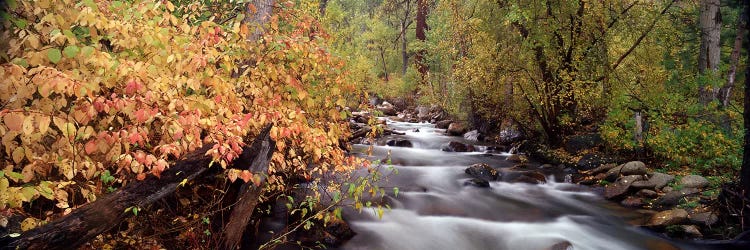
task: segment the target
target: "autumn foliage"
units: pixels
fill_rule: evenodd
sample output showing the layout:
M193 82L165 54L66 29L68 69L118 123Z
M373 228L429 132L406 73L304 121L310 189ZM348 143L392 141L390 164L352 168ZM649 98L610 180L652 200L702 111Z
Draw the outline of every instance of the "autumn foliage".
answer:
M229 180L255 181L260 174L268 174L269 189L284 190L284 176L292 175L310 179L327 171L348 171L352 159L345 156L338 139L349 133L345 122L344 94L354 91L342 78L342 63L325 50L325 35L311 16L292 8L292 2L281 3L278 14L273 16L263 38L258 41L245 41L250 32L240 16L219 23L187 17L201 10L201 3L176 6L168 1L139 1L131 2L87 0L76 4L71 1L22 1L10 4L8 12L4 13L0 60L0 132L0 210L23 212L38 199L50 200L57 204L37 219L44 220L69 212L77 206L97 199L113 183L120 185L153 175L159 176L174 160L204 145L215 143L209 153L214 159L214 167L224 167ZM265 123L274 123L270 136L278 142L268 173L254 173L228 168L228 164L240 154L244 138L255 135Z

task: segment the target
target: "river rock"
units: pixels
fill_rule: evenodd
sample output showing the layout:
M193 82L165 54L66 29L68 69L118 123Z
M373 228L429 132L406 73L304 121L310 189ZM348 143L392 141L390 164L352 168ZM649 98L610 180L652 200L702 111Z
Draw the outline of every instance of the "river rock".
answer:
M465 125L463 123L459 122L452 122L448 127L446 133L453 136L459 136L463 135L466 131L467 129Z
M681 225L681 228L684 234L689 237L696 238L701 238L704 236L703 235L700 231L697 226L693 225Z
M604 164L597 167L586 172L587 174L592 175L596 175L601 173L605 173L614 168L618 166L617 165L612 163L607 163L609 164Z
M703 188L709 185L709 181L705 178L701 176L697 175L687 175L689 176L684 176L680 181L680 185L684 188Z
M626 193L634 181L642 180L642 176L636 175L630 175L628 176L624 176L620 178L614 183L610 184L606 186L605 191L604 197L608 199L612 199L620 196Z
M525 172L515 172L520 174L513 177L509 178L508 182L513 183L518 183L539 184L546 183L546 179L545 175L537 171L529 171Z
M673 209L671 210L663 211L656 214L652 216L648 223L649 226L657 226L655 227L665 226L676 225L681 223L687 219L688 215L687 211L683 209Z
M665 209L670 208L678 204L681 199L686 196L700 192L700 190L693 188L684 188L680 190L676 190L669 192L663 196L653 202L654 208L659 209Z
M428 121L431 117L430 112L430 108L425 106L421 106L420 104L415 110L417 114L417 118L421 121Z
M640 189L636 194L637 196L645 198L654 198L658 197L658 193L656 191L645 189ZM637 180L634 184L638 182Z
M393 140L388 140L386 143L386 145L390 146L399 147L413 147L413 145L411 141L404 139L391 139Z
M674 176L672 175L667 174L663 173L655 172L651 174L650 173L649 181L654 183L655 185L654 189L660 189L664 187L669 183L674 180Z
M464 182L464 186L473 186L482 188L486 188L490 187L489 181L477 178L473 178Z
M469 140L467 141L478 142L481 138L481 134L477 131L479 130L473 130L468 132L463 135L464 139Z
M518 128L521 126L515 122L511 120L504 120L501 124L497 139L500 144L509 145L518 142L522 141L526 136Z
M553 245L548 248L544 249L547 250L566 250L573 249L573 245L569 242L568 241L564 241Z
M643 175L647 173L647 169L644 163L639 161L632 161L627 163L626 163L613 168L607 171L607 175L606 179L610 181L616 179L620 176L635 175Z
M645 203L644 202L642 198L630 196L622 200L620 204L626 207L638 208L643 207Z
M657 190L662 188L674 179L674 176L662 173L655 172L650 175L649 180L643 181L638 181L633 183L633 188L647 188Z
M455 141L450 141L447 145L443 146L442 151L451 152L473 152L477 149L472 145L463 144L463 143Z
M488 165L484 163L480 163L469 166L464 172L472 177L488 181L495 181L498 179L499 175L498 171L494 169Z
M453 120L441 120L443 121L438 121L435 125L436 128L443 129L447 129L452 122L453 124Z
M690 214L688 217L691 223L704 226L709 226L714 225L717 221L718 223L718 217L715 213L711 212L704 212L700 213Z
M377 110L383 113L384 115L389 116L396 116L397 114L397 112L394 106L391 104L387 102L383 102L382 104L377 106L376 109Z

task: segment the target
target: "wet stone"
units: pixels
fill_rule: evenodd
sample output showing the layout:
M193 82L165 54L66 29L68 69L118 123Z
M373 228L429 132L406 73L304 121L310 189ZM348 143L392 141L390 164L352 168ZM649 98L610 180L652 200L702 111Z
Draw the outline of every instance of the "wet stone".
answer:
M411 141L403 139L397 139L393 140L388 140L386 143L386 145L390 146L399 147L413 147L413 145Z
M645 204L642 198L629 196L631 197L628 197L622 201L621 200L621 205L625 206L626 207L639 208L644 206Z
M464 182L464 186L471 186L483 188L489 188L490 186L489 182L488 181L477 178L472 178L474 179L466 180L468 181Z
M471 166L465 169L465 173L475 178L481 179L487 181L494 181L498 179L499 175L498 171L494 169L488 165L483 163L479 163Z
M617 180L617 182L611 184L606 187L604 196L608 199L612 199L620 196L626 193L632 184L633 182L641 180L643 176L635 175L628 176L624 176Z

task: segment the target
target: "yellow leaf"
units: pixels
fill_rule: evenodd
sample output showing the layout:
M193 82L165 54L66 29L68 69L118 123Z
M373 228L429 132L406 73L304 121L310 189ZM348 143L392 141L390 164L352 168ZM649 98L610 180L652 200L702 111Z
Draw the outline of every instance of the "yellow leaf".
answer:
M29 218L24 219L21 224L21 230L25 232L26 231L30 230L37 227L38 225L38 220L32 217L27 217Z
M24 119L22 126L22 130L25 135L31 135L34 131L33 120L33 116L29 116Z
M76 128L75 124L68 122L63 125L63 127L60 127L60 129L63 135L69 139L71 139L75 136L76 132Z
M36 122L37 120L39 130L41 134L45 134L48 130L50 123L51 120L49 116L43 115L38 117L37 116Z
M25 156L25 155L24 151L22 147L17 147L12 153L12 157L14 162L17 164L21 162Z
M172 1L165 1L167 2L166 5L168 11L169 9L169 12L173 12L175 8L175 6L170 2Z
M62 161L59 166L59 169L62 174L69 180L73 179L74 175L75 175L73 167L71 166L69 161Z

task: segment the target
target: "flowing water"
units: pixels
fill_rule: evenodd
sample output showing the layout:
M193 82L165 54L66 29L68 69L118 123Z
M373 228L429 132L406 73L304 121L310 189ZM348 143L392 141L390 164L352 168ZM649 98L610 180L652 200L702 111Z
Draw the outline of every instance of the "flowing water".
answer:
M412 142L413 147L373 146L371 156L366 156L368 145L354 145L354 151L373 160L386 159L389 153L392 166L380 168L385 177L379 184L387 190L398 187L399 193L390 192L385 198L372 201L386 203L391 207L379 219L376 210L370 209L344 211L344 216L357 235L344 245L343 249L592 249L700 249L687 244L669 241L627 223L627 219L632 219L633 213L603 199L589 188L565 182L565 170L550 173L546 184L491 182L489 189L463 184L472 178L463 172L470 165L476 163L486 163L497 169L509 168L515 164L505 160L511 154L500 152L486 152L489 147L477 146L479 152L467 153L445 152L440 149L451 141L468 142L459 137L443 136L444 130L436 129L430 124L405 123L388 121L389 127L407 134L390 136L382 139L406 139ZM532 168L539 165L531 163Z

